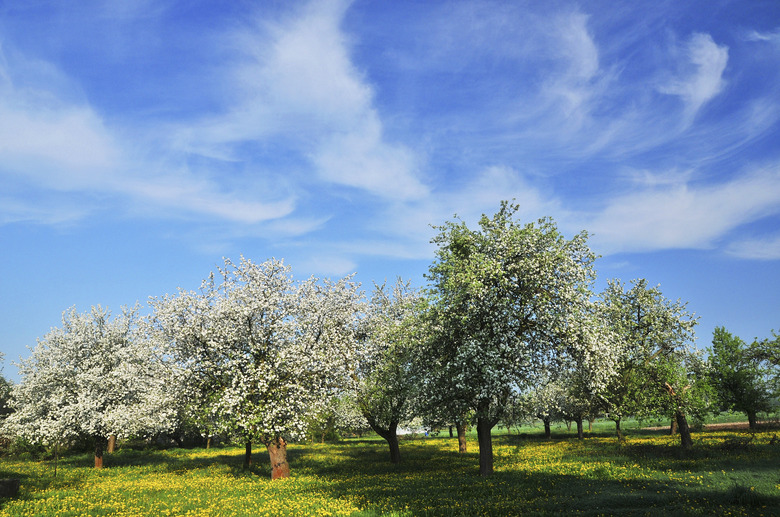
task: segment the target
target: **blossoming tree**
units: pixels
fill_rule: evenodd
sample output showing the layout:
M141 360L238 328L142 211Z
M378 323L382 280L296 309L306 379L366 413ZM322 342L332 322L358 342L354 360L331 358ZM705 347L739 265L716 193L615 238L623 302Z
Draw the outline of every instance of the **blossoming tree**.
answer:
M591 286L594 278L593 264L595 257L586 244L587 236L584 232L567 241L559 232L554 223L547 218L524 226L514 219L518 208L504 201L494 217L482 216L478 230L469 229L463 221L448 222L438 228L441 232L432 241L438 245L437 256L428 273L434 318L434 337L429 341L427 353L433 372L423 389L441 400L453 399L467 403L476 414L481 476L491 475L493 468L491 430L499 420L507 401L514 392L526 388L537 365L546 363L560 354L579 353L584 361L589 357L597 357L600 344L591 331L583 327L584 315L590 311Z
M73 308L63 314L63 327L53 329L33 348L31 356L20 363L21 382L14 386L12 396L15 411L7 418L6 426L12 433L26 437L32 441L53 444L64 444L80 435L92 436L95 441L95 468L103 466L103 453L107 437L111 435L125 435L156 434L168 430L173 424L176 412L171 406L164 375L149 342L138 337L137 309L125 310L114 319L106 309L96 306L90 312L79 313Z
M613 416L620 439L620 418L627 414L668 413L675 421L680 432L682 448L693 446L686 415L702 411L708 402L709 389L703 369L703 364L693 348L697 318L687 311L686 304L665 298L658 287L649 287L645 279L634 280L628 290L622 282L615 280L609 281L602 297L605 314L620 345L617 373L601 396L607 411Z
M416 384L413 376L412 349L418 342L422 330L418 317L422 302L421 294L410 287L409 283L398 279L392 287L376 286L362 323L362 336L357 367L352 376L356 403L371 428L389 443L391 463L399 463L401 459L397 433L398 424L411 418L411 400L414 395Z
M346 372L353 359L357 309L359 300L358 285L347 278L335 282L312 279L298 283L293 281L289 267L274 259L258 264L242 257L238 264L226 259L224 267L219 269L219 282L213 274L203 283L199 292L180 291L178 295L153 300L155 326L169 344L171 353L189 378L192 388L202 394L200 400L209 400L221 428L242 436L247 444L247 457L251 457L251 441L258 441L267 447L272 467L272 480L289 476L286 448L287 440L303 438L313 416L326 408L329 400L346 382Z

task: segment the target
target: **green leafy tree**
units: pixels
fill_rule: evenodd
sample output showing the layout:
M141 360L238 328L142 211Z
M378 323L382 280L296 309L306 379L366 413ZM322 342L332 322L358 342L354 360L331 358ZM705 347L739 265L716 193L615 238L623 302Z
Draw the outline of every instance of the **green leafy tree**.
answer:
M751 351L742 339L729 333L724 327L717 327L713 333L712 346L710 350L711 379L719 400L721 410L731 410L743 412L747 415L750 429L755 428L757 421L757 413L771 410L772 397L767 375L768 371L762 367L759 356Z
M419 340L422 328L419 319L424 301L419 292L411 287L409 283L398 279L390 289L386 285L376 286L363 322L364 334L356 369L353 375L356 404L372 429L389 443L391 463L399 463L401 459L397 430L400 423L410 420L412 416L412 405L416 384L413 380L413 350Z
M648 287L646 279L639 279L627 290L622 282L610 280L601 298L604 312L620 344L617 373L601 396L604 408L615 422L618 437L622 439L620 424L622 418L628 415L670 413L678 424L682 447L687 448L693 445L686 416L692 412L698 413L708 400L706 378L700 371L693 348L697 319L687 311L686 304L665 298L658 287Z
M534 367L569 351L583 350L596 351L601 345L584 326L594 277L593 264L595 257L586 244L587 234L582 232L569 241L563 237L552 220L543 218L536 223L520 224L515 218L518 206L503 202L499 211L492 217L482 216L477 230L472 230L461 220L447 222L438 228L440 234L432 240L438 247L435 261L430 267L428 275L431 296L432 336L427 345L426 363L431 365L430 375L424 378L423 392L438 400L457 400L475 413L479 446L480 475L487 476L493 472L492 429L498 422L512 394L528 387ZM583 354L583 359L599 354Z

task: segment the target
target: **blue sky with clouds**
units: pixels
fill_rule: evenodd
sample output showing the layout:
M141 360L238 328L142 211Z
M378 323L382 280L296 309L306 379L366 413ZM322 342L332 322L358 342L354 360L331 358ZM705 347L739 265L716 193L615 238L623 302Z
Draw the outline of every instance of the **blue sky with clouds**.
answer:
M65 2L38 0L0 4L0 350L6 353L5 376L16 377L11 364L61 319L61 312L74 304L81 312L98 303L114 309L182 288L194 288L224 257L285 258L297 276L341 276L355 271L365 286L401 275L421 286L433 255L431 226L458 215L473 224L482 213L494 214L501 199L517 199L524 221L551 215L568 236L585 229L599 258L599 289L608 278L646 278L669 298L686 300L700 318L699 347L708 346L714 326L723 325L748 340L780 328L780 5L777 1L531 2L374 1L254 2L131 0Z

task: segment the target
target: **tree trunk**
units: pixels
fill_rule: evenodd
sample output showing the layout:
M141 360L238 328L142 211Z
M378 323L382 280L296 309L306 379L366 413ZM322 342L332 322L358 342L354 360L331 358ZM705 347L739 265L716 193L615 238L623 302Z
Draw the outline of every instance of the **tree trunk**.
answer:
M688 449L692 448L693 444L689 426L688 425L686 417L683 413L678 411L676 414L676 418L681 439L681 445L683 449Z
M458 446L459 453L466 453L467 451L466 431L466 427L465 423L457 424Z
M670 435L674 436L677 432L677 428L678 426L677 422L676 417L672 419L670 425Z
M206 449L210 449L211 448L212 440L212 436L210 435L208 435L206 441Z
M619 441L621 442L625 439L624 438L621 427L621 418L616 418L618 419L614 419L616 426L616 434Z
M570 420L566 420L565 422L567 427L567 431L571 431L571 427L572 421Z
M112 454L115 450L117 435L115 434L111 434L108 439L107 453Z
M755 429L757 425L756 413L753 411L748 411L747 413L749 424L749 428L751 429Z
M588 418L589 430L589 432L592 432L592 428L594 421L594 419L590 418Z
M272 468L271 479L274 480L281 478L288 478L290 474L290 468L287 459L287 442L281 437L279 437L268 443L267 447Z
M453 427L451 424L449 427L449 435L451 439L453 436Z
M247 440L245 447L244 464L244 468L247 469L251 466L252 462L252 446L251 441Z
M576 421L577 427L577 431L578 439L583 439L584 437L583 424L583 419L582 417L578 417L575 421Z
M543 418L545 436L546 440L551 438L551 430L550 419L548 418Z
M103 456L106 443L106 438L102 436L95 437L94 468L99 469L103 468Z
M388 428L382 428L372 419L367 418L369 424L374 431L381 437L387 441L390 451L390 459L393 464L398 464L401 460L399 444L397 433L398 422L391 422Z
M479 468L481 477L487 477L493 474L493 454L491 430L493 426L493 422L485 418L478 418L477 423L477 430L479 446Z

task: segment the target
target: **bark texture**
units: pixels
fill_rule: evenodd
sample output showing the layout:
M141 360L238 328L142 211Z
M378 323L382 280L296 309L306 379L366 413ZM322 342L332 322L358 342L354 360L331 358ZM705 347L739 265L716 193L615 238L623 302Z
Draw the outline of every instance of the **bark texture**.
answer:
M582 439L584 438L583 419L582 417L578 417L576 420L577 428L577 433L578 439Z
M616 418L618 419L614 419L616 426L616 433L618 440L622 442L624 438L621 427L621 418Z
M401 460L399 443L397 435L397 431L398 421L393 421L386 427L382 427L372 418L366 418L371 428L381 437L387 441L390 452L390 459L393 464L398 464Z
M690 429L688 425L686 416L681 412L677 411L676 416L677 424L681 439L681 445L683 449L688 449L692 448L693 444Z
M103 468L103 456L106 443L106 437L95 437L94 467L97 469Z
M272 480L289 477L290 473L290 468L287 459L287 443L283 438L279 437L267 444L267 448L272 468L271 477Z
M108 439L107 453L112 454L115 450L117 438L117 434L111 434Z
M244 466L245 470L251 466L252 462L252 446L251 441L247 441L245 445Z
M494 422L486 418L478 418L477 423L477 430L479 446L479 456L480 476L487 477L493 474L493 458L492 439L491 432Z
M457 427L459 453L467 453L466 428L466 424L458 424Z

